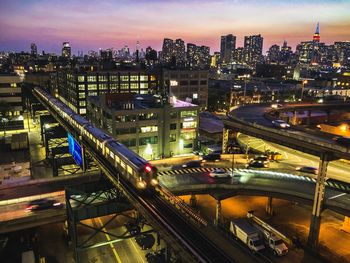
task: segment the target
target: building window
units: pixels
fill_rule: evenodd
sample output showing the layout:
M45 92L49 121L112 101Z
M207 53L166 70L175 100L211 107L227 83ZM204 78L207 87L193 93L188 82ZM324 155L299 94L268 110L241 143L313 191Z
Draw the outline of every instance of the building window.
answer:
M171 123L170 126L170 130L176 130L177 126L177 124L175 123Z
M115 134L117 135L130 134L135 134L136 132L136 127L131 127L129 128L118 128L115 130Z
M116 116L115 119L116 117L116 122L135 122L136 120L136 115L125 115L121 116Z
M152 136L150 137L144 137L139 139L139 144L142 145L153 144L157 144L158 142L158 136Z
M78 78L78 82L84 82L85 80L84 75L79 75Z
M188 85L188 81L180 81L180 86L183 86Z
M117 82L118 80L118 76L114 75L110 75L110 82Z
M148 81L148 76L146 75L140 75L140 81Z
M176 134L170 134L169 137L169 142L175 142L176 140Z
M138 90L139 86L138 88L138 83L130 83L130 90Z
M177 118L177 112L170 112L170 114L169 114L171 119Z
M196 138L196 132L182 132L180 138L186 140L192 140Z
M128 75L124 76L126 75L122 75L121 77L120 75L120 80L123 82L128 82L129 80L129 76Z
M158 114L154 113L141 113L143 114L139 114L139 120L154 120L158 119Z
M139 79L138 75L131 75L130 77L130 81L138 81Z
M144 127L140 127L140 132L142 133L153 132L157 132L158 130L158 126L142 126Z
M85 84L79 84L78 87L78 89L84 91L85 89Z
M88 91L93 90L97 90L97 84L88 84Z
M187 143L186 145L185 143L183 147L186 148L193 148L193 144L191 143Z
M108 88L107 84L99 84L99 90L107 90Z
M129 139L127 140L121 140L120 142L127 147L132 147L136 146L136 139Z
M127 83L123 83L121 84L120 85L120 89L123 90L129 90L129 84Z
M188 117L197 116L197 111L181 111L181 118Z
M98 77L99 81L102 82L107 82L107 80L108 80L106 75L102 75Z
M90 82L96 82L96 76L87 76L87 81Z
M188 121L190 122L185 122L181 123L181 129L183 129L196 128L197 126L197 122L193 121Z
M79 98L85 98L85 92L81 93L79 93Z
M79 101L79 106L86 106L86 101Z
M195 80L191 80L190 83L190 85L198 85L198 81Z

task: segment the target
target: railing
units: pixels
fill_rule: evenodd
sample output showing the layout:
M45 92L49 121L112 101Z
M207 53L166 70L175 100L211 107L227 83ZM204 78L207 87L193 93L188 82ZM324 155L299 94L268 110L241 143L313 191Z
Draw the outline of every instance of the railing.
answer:
M246 128L247 125L251 126L260 130L263 130L270 133L278 134L282 136L300 140L301 141L305 141L311 144L315 144L322 147L329 149L331 151L337 150L343 153L350 153L350 149L345 147L344 147L334 144L322 142L320 140L316 140L311 138L307 136L293 134L288 132L289 131L282 131L254 123L248 122L241 118L236 117L231 114L228 114L230 120L238 122L239 123L235 123L236 126L242 129Z

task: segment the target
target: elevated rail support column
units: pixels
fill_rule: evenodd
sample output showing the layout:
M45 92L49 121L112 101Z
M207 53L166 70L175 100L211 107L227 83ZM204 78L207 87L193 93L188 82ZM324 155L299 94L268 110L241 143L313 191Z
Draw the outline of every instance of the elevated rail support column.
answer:
M222 153L225 154L227 153L228 147L229 133L229 129L225 128L223 128L223 132L222 147Z
M307 115L306 124L309 125L310 125L311 119L311 115L312 111L310 110L307 111Z
M216 200L216 210L215 225L218 226L221 222L221 200Z
M197 205L197 199L195 194L191 194L190 201L190 206L192 207L196 207Z
M319 239L319 235L321 220L321 214L323 210L324 197L325 189L325 184L328 162L329 164L330 156L326 153L322 153L320 158L319 167L319 171L317 177L315 193L312 213L310 226L308 240L308 248L314 251L317 251Z
M86 154L86 150L84 145L81 146L82 158L82 169L84 173L85 173L88 168L87 165Z
M266 213L271 216L273 215L273 207L272 203L273 199L272 197L268 197L267 199L266 208Z
M297 112L295 109L292 113L293 115L292 116L292 120L291 121L292 125L296 125L297 123Z

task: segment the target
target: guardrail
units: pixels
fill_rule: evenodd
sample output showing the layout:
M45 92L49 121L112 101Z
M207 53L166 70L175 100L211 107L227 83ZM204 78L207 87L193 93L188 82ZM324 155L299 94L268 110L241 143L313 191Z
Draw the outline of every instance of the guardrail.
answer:
M244 120L243 118L239 118L229 113L228 116L231 121L236 121L235 125L241 126L239 128L243 129L248 125L255 128L266 131L267 132L277 134L294 139L296 139L296 138L301 141L305 141L311 144L314 144L330 150L331 152L335 150L339 151L343 153L350 154L350 149L345 147L340 146L335 144L321 142L321 141L313 139L309 137L301 135L292 134L287 131L286 130L282 131L275 129L270 128L262 125L245 121Z
M184 214L189 218L193 220L200 225L201 225L206 227L208 224L206 220L204 219L196 212L190 207L180 198L171 193L165 186L160 186L162 187L157 189L160 194L161 194L163 198L169 202Z

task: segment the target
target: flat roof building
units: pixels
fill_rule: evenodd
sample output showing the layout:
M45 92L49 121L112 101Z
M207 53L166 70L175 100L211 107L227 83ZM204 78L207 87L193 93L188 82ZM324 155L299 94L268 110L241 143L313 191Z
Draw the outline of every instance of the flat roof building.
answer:
M168 102L163 103L161 97L148 94L139 94L123 93L125 94L112 93L88 98L87 115L91 122L104 130L126 146L147 160L159 158L192 153L197 146L199 106L183 101L176 100L175 98L171 97Z

